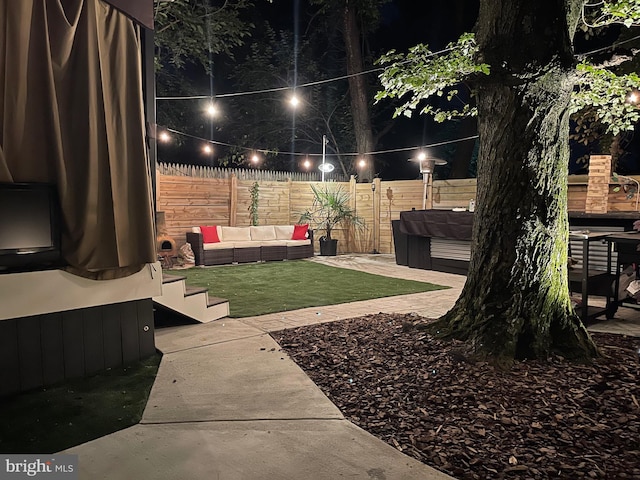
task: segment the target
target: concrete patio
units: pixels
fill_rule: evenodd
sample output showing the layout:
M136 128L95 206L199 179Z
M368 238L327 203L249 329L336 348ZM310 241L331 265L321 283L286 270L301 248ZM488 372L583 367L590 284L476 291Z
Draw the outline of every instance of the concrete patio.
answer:
M156 333L156 346L164 355L141 424L67 450L79 456L80 478L87 479L210 479L282 480L354 478L385 480L398 479L443 480L450 477L409 457L349 422L309 378L279 347L269 334L280 329L336 320L380 312L397 313L415 312L426 317L439 317L454 304L464 284L464 276L398 266L391 255L343 255L336 257L315 257L312 261L384 275L426 281L452 287L444 290L287 312L241 319L225 319L211 323L158 329ZM640 312L621 307L615 319L594 324L592 330L640 335Z

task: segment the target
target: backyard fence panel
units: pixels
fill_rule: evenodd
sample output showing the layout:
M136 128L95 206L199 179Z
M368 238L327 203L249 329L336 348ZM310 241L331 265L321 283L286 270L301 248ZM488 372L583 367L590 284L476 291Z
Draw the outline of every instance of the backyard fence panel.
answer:
M619 186L611 185L609 189L608 206L608 212L620 212L637 211L638 200L637 197L638 194L636 186L632 185L619 187L619 192L613 190Z
M373 207L374 209L374 193L371 189L371 183L357 183L355 186L355 207L356 213L363 221L365 225L361 228L355 228L351 233L349 247L353 252L360 253L371 252L374 248L373 242L374 224L375 226Z
M608 190L607 212L633 212L637 211L637 185L632 181L624 185L624 179L619 178L619 183L614 182L612 177ZM585 212L586 208L588 184L588 175L571 175L569 178L568 203L568 211ZM629 176L638 182L640 176Z
M587 185L579 185L569 185L568 204L568 211L577 211L584 212L586 205L587 189Z
M222 179L195 177L158 175L158 195L157 210L164 213L165 220L166 234L174 238L179 246L185 242L186 233L193 226L219 224L228 226L230 205L229 192L229 180Z
M436 180L433 184L433 205L434 209L450 209L458 207L464 207L468 209L469 201L476 198L476 179L452 179L450 180Z
M290 224L289 199L290 182L286 181L258 181L258 219L259 225L285 225ZM250 208L251 202L251 196L250 191L256 180L238 180L238 197L237 224L240 226L251 224Z
M239 226L250 225L250 188L256 180L231 177L229 170L209 167L190 167L160 164L157 180L157 210L164 213L166 233L174 238L179 245L184 242L186 232L193 226L214 224L229 225L232 220ZM336 229L333 236L339 240L339 253L372 251L375 245L380 253L394 253L391 221L399 218L399 212L422 208L423 181L419 180L381 181L376 193L371 192L371 183L327 182L330 186L339 187L353 194L352 204L367 226L363 232L359 233L353 230ZM320 186L320 182L283 180L279 177L275 180L259 180L259 221L261 225L298 223L301 213L311 208L313 201L312 184ZM437 209L448 209L456 207L468 207L469 200L476 197L476 179L460 179L456 180L434 180L433 185L433 206ZM636 210L635 184L614 192L618 184L611 183L609 190L608 211L631 212ZM569 176L568 197L568 211L584 212L588 177L584 175ZM379 198L379 208L374 208L373 198ZM317 231L316 239L325 232Z
M394 253L394 248L391 221L399 219L400 211L408 211L414 208L421 210L422 206L423 184L422 180L403 180L399 181L383 181L380 186L381 194L380 219L378 250L382 253Z
M290 217L292 223L299 223L301 213L312 208L314 196L310 185L322 186L322 182L291 182L290 203L291 206ZM332 238L338 239L338 253L347 253L351 252L348 248L350 243L347 233L344 228L340 227L332 231ZM349 192L349 182L326 182L326 185L337 188L342 188L344 191ZM319 248L317 239L326 232L317 229L314 233L315 246L316 252Z

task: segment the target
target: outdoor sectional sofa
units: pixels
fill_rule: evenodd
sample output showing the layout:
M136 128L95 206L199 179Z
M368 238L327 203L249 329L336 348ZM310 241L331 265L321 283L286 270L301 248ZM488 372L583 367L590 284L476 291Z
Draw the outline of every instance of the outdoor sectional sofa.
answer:
M191 245L195 258L195 264L204 266L265 261L273 261L299 259L313 256L313 232L305 225L277 225L273 226L251 226L245 227L211 226L192 227L192 231L186 233L186 240Z

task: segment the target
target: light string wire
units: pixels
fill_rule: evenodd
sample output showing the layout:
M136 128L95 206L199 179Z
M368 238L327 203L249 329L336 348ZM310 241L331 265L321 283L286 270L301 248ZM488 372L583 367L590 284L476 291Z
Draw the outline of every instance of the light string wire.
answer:
M347 79L354 77L383 71L386 67L377 67L359 72L317 81L310 82L298 85L296 88L304 88ZM282 87L275 87L267 89L228 93L216 94L214 98L227 98L231 97L252 95L292 90L293 87L287 86ZM614 48L621 45L631 42L640 38L640 34L632 38L617 42L611 45L587 52L575 55L581 58ZM211 95L193 95L189 96L166 96L156 97L156 100L183 100L206 99L212 99ZM449 52L456 49L456 47L452 47L435 52L431 52L427 57L431 57ZM411 62L411 60L406 60L397 64L401 65L406 64Z
M226 98L238 96L243 96L277 92L310 87L327 83L330 83L355 77L383 71L386 67L377 67L359 72L317 81L309 82L292 87L288 86L284 87L277 87L266 89L241 92L216 94L215 98ZM168 96L156 97L156 100L183 100L206 99L210 99L212 95L194 95L190 96ZM443 54L456 49L458 47L452 47L438 51L430 53L427 58ZM413 62L410 60L406 60L402 62L398 62L399 65L407 64Z
M576 55L580 60L588 56L593 55L600 52L613 49L621 45L632 42L638 39L640 39L640 35L614 43L608 46L593 50L588 52L577 54Z
M277 151L271 149L251 148L203 138L173 129L165 127L160 127L168 132L194 139L207 143L266 154L277 154L303 156L309 157L320 156L322 154ZM389 153L395 153L403 151L409 151L424 148L440 146L469 140L479 138L475 135L458 139L426 145L368 152L367 155L375 155ZM302 84L299 85L295 88L304 88L342 80L361 75L365 75L378 72L383 71L385 67L378 67L360 72ZM288 87L276 87L268 89L241 92L217 94L214 98L227 98L237 96L243 96L277 92L290 90L293 88ZM639 39L640 35L615 43L614 44L577 55L578 58L583 58L604 51L612 49L616 47ZM156 97L156 100L182 100L205 99L213 99L212 94L207 95L181 96L170 96ZM430 53L429 57L439 55L455 49L454 47ZM357 156L363 154L359 153L347 152L339 155L348 156ZM401 63L402 64L409 63L408 59Z
M159 130L163 130L178 135L197 140L202 142L225 147L241 149L249 152L253 152L265 154L284 155L291 155L305 157L321 157L322 153L313 153L291 152L277 150L245 147L224 142L207 139L169 128L156 125ZM418 150L424 148L430 148L477 139L478 135L471 136L419 146L406 147L368 152L364 154L354 152L340 153L339 156L381 155L380 154L396 153L406 151Z
M157 125L156 126L167 132L197 140L207 144L212 144L231 148L235 148L249 152L253 152L265 154L278 154L296 156L310 157L321 156L322 154L279 151L270 149L245 147L224 142L207 139L193 135L170 128ZM478 135L423 146L407 147L363 153L348 152L340 153L340 156L346 156L375 155L389 153L394 153L444 145L477 138ZM312 82L296 85L294 89L304 88L338 81L362 75L366 75L383 71L385 67L378 67L364 71ZM214 98L227 98L237 96L243 96L277 92L286 91L291 91L293 87L276 87L268 89L230 93L216 94ZM208 95L176 96L170 96L156 97L156 100L199 100L206 99L213 100L212 94ZM430 53L427 58L443 54L456 49L458 47L450 47L445 49ZM410 63L411 59L399 63L400 65Z

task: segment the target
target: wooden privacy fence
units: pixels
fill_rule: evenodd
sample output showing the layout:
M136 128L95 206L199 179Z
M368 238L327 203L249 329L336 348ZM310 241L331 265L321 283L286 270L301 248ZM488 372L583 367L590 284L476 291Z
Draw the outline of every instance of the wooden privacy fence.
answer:
M186 233L192 226L215 225L247 226L251 224L250 211L252 185L257 181L259 186L258 218L260 225L280 225L297 223L302 212L310 208L313 200L311 181L295 181L290 178L279 180L259 180L238 178L234 173L218 178L204 176L170 175L157 171L157 210L163 220L158 226L160 232L172 236L179 245L184 244ZM364 220L366 226L361 231L350 229L346 231L340 228L335 231L335 237L339 239L339 253L360 253L376 251L383 253L393 253L391 221L399 218L400 211L423 208L423 180L382 181L376 178L373 183L357 183L353 177L347 182L333 182L351 193L351 205ZM467 207L476 194L476 179L458 179L454 180L436 180L429 186L427 196L427 208L444 209ZM569 211L584 212L587 198L588 175L570 176L568 207ZM616 193L617 184L609 184L608 211L636 211L635 190L620 188Z

